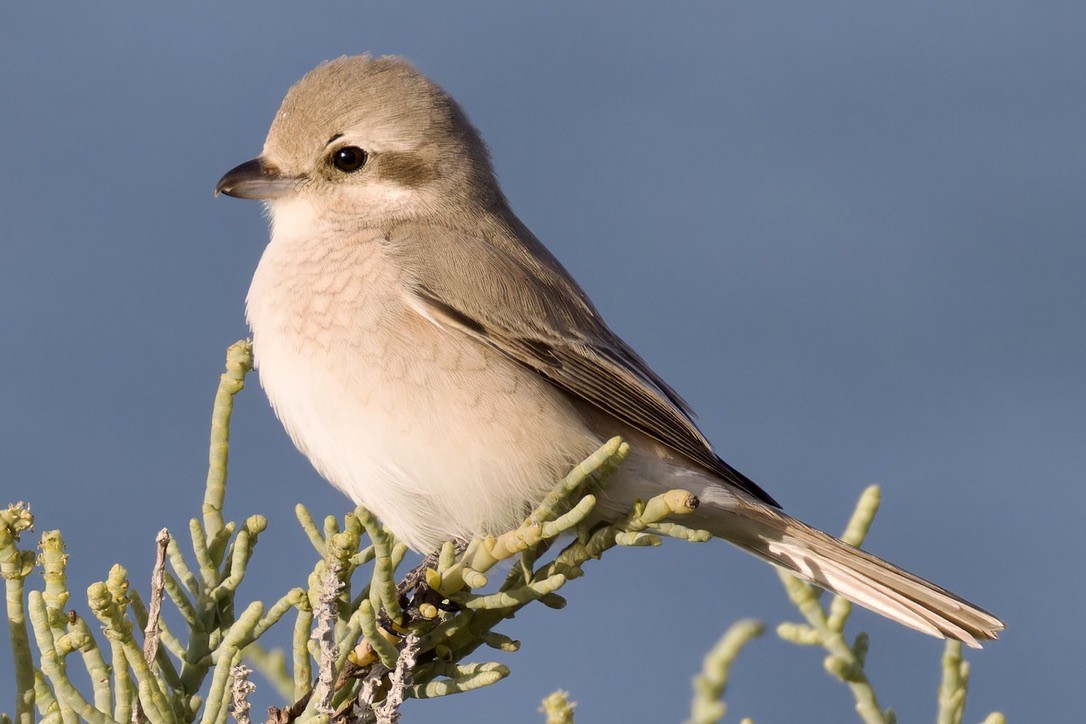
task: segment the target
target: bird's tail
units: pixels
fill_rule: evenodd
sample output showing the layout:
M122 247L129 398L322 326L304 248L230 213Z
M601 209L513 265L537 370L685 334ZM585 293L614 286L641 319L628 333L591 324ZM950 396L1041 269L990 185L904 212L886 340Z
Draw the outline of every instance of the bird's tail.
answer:
M999 619L942 588L808 525L778 510L746 497L738 498L732 493L713 486L698 492L703 507L695 513L695 524L753 554L807 581L904 625L933 636L957 639L974 648L980 648L980 641L995 639L1005 625Z

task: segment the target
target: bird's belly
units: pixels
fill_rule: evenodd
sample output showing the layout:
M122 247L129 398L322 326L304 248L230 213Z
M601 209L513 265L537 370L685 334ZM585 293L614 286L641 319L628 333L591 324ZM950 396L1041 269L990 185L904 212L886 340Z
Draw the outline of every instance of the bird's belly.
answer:
M503 530L518 523L529 505L553 487L558 478L599 444L571 403L545 380L456 330L440 328L408 307L390 283L374 283L299 302L287 293L276 303L255 308L250 294L249 314L260 381L293 441L327 480L379 516L393 532L415 549L427 550L444 540Z

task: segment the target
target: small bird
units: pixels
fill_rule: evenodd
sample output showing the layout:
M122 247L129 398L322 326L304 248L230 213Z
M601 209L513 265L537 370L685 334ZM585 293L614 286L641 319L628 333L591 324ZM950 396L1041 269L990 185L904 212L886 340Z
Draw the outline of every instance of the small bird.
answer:
M1002 621L954 594L787 515L770 495L719 457L694 422L688 404L607 326L584 292L511 210L497 182L485 144L457 102L402 58L361 55L323 62L290 89L276 115L260 156L227 172L215 192L265 202L272 230L247 294L246 309L261 384L290 437L325 479L378 516L393 533L415 550L428 552L447 539L464 540L513 528L568 470L616 434L628 440L632 452L604 489L596 510L605 519L623 516L634 501L680 487L701 499L692 523L783 569L906 626L976 647L1005 627Z

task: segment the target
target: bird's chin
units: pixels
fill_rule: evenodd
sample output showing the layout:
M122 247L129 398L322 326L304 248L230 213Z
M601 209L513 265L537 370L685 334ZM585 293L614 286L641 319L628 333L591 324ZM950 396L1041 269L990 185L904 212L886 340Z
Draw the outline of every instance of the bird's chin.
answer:
M272 239L291 239L306 238L313 234L314 230L320 228L318 210L305 196L297 194L286 196L264 199L264 205L271 220Z

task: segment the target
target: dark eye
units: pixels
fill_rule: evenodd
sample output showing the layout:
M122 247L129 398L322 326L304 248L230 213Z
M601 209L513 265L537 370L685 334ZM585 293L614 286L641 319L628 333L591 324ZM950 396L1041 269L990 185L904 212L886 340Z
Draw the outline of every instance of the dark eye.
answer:
M367 153L360 148L353 146L348 146L339 149L333 152L331 160L333 165L338 169L346 173L352 173L362 168L367 159Z

